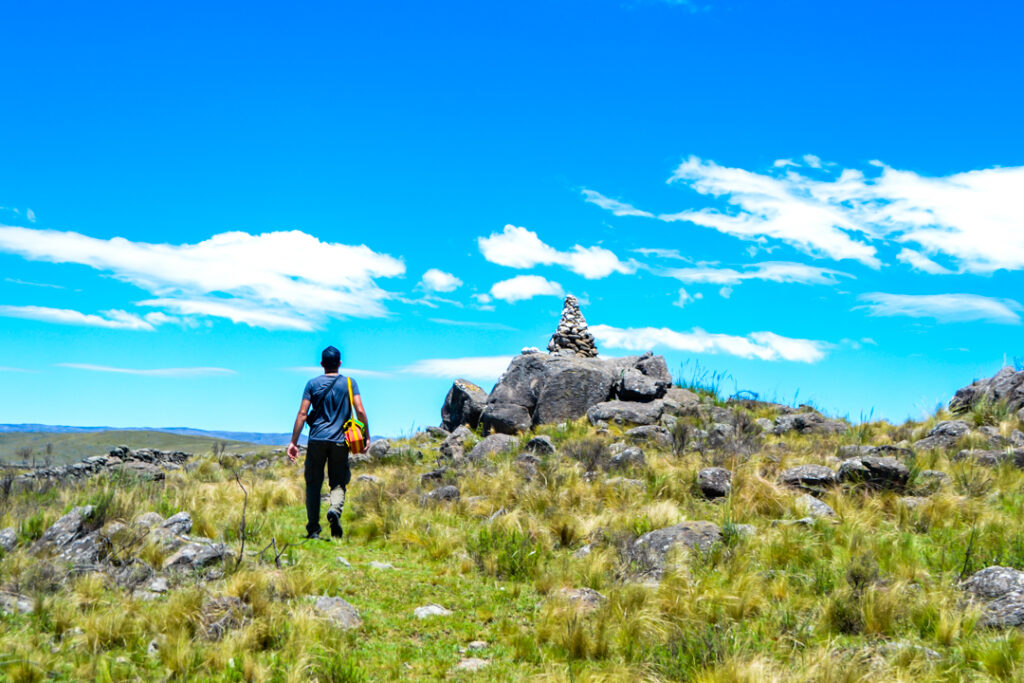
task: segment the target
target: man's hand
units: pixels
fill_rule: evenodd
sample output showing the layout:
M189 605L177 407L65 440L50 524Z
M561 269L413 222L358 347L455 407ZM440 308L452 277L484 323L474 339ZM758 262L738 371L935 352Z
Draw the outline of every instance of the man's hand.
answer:
M293 442L289 444L287 450L287 454L291 462L295 462L299 453L299 449L297 445Z

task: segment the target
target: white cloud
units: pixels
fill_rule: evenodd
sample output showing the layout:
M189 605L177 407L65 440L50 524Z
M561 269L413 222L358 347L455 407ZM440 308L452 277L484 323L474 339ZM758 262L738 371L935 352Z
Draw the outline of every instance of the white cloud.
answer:
M678 296L677 300L672 304L680 308L684 308L686 304L701 296L698 293L698 297L695 297L689 294L684 288L680 288L678 292Z
M725 286L719 290L719 295L723 298L729 299L733 291L731 287Z
M664 328L618 328L605 325L592 325L589 330L601 344L608 347L633 351L644 351L659 347L695 353L723 354L770 361L781 360L813 363L824 358L827 344L820 341L784 337L771 332L754 332L744 336L709 333L697 327L687 333Z
M481 321L464 321L440 318L430 318L429 320L434 323L452 326L509 331L518 331L518 329L501 323Z
M933 318L940 322L960 322L981 321L1005 324L1021 324L1021 318L1018 312L1023 308L1015 300L992 298L973 294L957 293L930 295L906 295L875 292L864 294L858 297L866 305L856 308L866 308L872 316L901 316Z
M196 314L222 317L252 325L289 329L315 329L331 317L378 317L387 314L382 302L391 296L377 285L376 279L403 275L406 269L400 259L375 252L365 245L356 246L326 242L299 231L275 232L253 235L242 232L221 233L196 244L158 244L130 241L124 238L98 239L71 232L0 226L0 251L17 254L32 260L88 265L157 296L145 305L161 305L164 301L168 310L190 309Z
M731 268L720 268L708 266L668 269L662 273L686 283L703 284L735 285L747 280L761 280L782 283L819 284L831 285L837 282L837 276L847 275L838 271L792 262L764 262L746 265L742 272Z
M66 289L64 286L52 284L26 281L15 278L5 277L4 280L9 283L42 288L62 289Z
M474 379L480 379L495 380L504 373L513 357L509 356L445 358L419 360L403 368L402 372L418 375L455 379L462 377Z
M685 183L701 194L724 198L734 209L728 214L711 209L688 210L673 214L664 214L658 217L666 221L686 221L745 239L766 237L781 240L813 256L827 256L836 260L852 259L874 268L880 267L875 248L863 241L852 239L848 233L864 233L866 229L849 214L846 208L816 198L801 177L791 173L782 178L721 166L691 156L675 170L669 181Z
M490 304L493 299L489 294L483 293L476 293L471 296L478 302L476 303L483 305Z
M651 248L638 248L631 250L634 252L639 253L645 256L652 256L660 258L681 260L688 261L677 249Z
M582 193L585 197L585 201L596 205L603 209L610 211L616 216L624 216L653 217L652 213L638 209L627 203L606 197L595 191L583 188Z
M28 221L32 222L36 222L36 215L34 211L29 207L26 211L26 217Z
M423 276L421 281L421 285L427 292L449 292L453 291L463 284L461 280L453 275L435 268L426 271Z
M897 256L898 261L908 264L915 270L929 274L952 274L953 272L930 259L919 252L904 247Z
M553 296L564 297L564 291L559 283L546 280L543 276L532 275L521 275L513 278L495 283L489 292L494 298L511 303L532 298L536 296Z
M151 331L155 329L152 321L148 321L142 317L122 310L114 310L102 311L100 315L83 313L75 310L35 306L22 306L0 305L0 316L34 320L54 323L97 327L110 329L137 330Z
M635 266L630 263L622 263L612 251L597 246L587 247L576 245L569 251L559 251L541 241L536 233L525 228L506 225L502 233L493 233L488 237L478 237L478 244L481 252L487 261L503 266L522 269L543 265L560 265L587 279L599 279L616 272L626 274L635 272Z
M146 369L123 368L92 364L78 363L59 363L54 366L59 367L98 372L146 376L169 377L222 375L237 374L233 370L215 367L166 368Z

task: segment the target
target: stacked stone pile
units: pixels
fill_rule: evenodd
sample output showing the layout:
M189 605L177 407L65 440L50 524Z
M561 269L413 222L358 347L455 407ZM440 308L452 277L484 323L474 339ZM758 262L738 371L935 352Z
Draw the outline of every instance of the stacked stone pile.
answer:
M593 335L589 333L587 324L579 307L578 300L572 295L568 295L565 300L562 315L558 326L547 347L550 353L571 353L581 357L592 358L598 355Z

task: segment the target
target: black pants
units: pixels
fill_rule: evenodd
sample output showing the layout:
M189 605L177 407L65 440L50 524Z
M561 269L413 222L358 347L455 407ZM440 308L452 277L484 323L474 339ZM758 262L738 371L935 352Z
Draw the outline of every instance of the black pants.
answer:
M346 444L326 441L309 441L306 454L304 472L306 486L307 534L320 533L320 506L325 464L327 468L329 486L332 491L340 487L343 492L352 478L349 463L349 452ZM341 495L342 505L344 501L344 494Z

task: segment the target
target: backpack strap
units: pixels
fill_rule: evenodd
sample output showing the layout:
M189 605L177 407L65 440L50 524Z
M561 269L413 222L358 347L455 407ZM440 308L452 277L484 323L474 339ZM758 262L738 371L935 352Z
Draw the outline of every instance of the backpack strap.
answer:
M350 407L349 416L350 420L355 414L354 409L354 401L353 394L351 377L347 377L348 391L350 401L349 405Z

